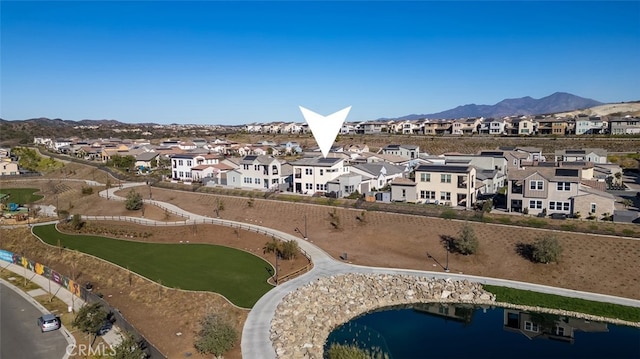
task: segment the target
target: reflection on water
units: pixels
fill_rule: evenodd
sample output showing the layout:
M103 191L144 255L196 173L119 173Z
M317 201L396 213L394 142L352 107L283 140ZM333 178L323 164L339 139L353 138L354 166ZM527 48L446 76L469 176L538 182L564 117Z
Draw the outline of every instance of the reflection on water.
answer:
M383 308L354 319L333 331L330 335L325 346L325 354L332 343L351 345L389 359L418 358L459 358L478 357L507 358L640 358L640 329L590 321L576 318L543 313L529 312L485 306L481 307L462 304L443 304L436 303L388 308Z

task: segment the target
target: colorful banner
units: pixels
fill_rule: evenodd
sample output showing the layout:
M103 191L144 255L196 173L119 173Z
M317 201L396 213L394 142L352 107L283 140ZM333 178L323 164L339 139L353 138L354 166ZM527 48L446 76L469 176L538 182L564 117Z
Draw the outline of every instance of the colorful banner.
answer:
M0 250L0 260L12 263L23 267L40 275L50 279L51 280L62 286L69 291L79 297L83 297L82 292L83 289L80 284L74 281L70 278L61 274L42 264L28 259L27 258L12 252L4 250Z
M5 250L0 250L0 260L13 263L13 253Z

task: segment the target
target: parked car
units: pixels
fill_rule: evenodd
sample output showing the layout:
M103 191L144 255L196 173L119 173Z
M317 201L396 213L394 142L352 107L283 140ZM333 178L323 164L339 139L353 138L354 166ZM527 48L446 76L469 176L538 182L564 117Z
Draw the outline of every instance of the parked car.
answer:
M46 314L40 317L39 317L37 322L39 327L43 333L46 332L58 330L60 327L60 321L55 315L51 314Z
M566 214L562 213L554 213L549 216L549 217L553 219L563 220L567 219L568 216Z

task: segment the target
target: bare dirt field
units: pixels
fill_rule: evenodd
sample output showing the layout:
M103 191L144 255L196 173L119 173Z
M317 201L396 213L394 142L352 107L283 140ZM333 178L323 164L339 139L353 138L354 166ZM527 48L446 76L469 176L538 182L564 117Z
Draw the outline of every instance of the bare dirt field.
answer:
M332 207L279 202L254 198L253 208L247 205L248 198L229 197L187 192L177 196L174 191L153 188L153 199L169 201L189 211L204 214L211 213L218 197L225 203L225 210L221 212L221 218L259 224L284 231L295 235L294 228L303 228L305 214L307 218L308 235L311 241L336 258L344 253L348 253L348 260L355 264L428 270L443 270L427 257L427 251L443 264L446 252L441 242L442 236L456 236L464 222L434 218L377 212L366 212L365 223L355 218L362 215L360 210L336 208L340 221L340 229L335 229L330 223L329 213L333 211ZM560 232L558 236L564 249L563 257L559 264L535 264L520 256L515 249L519 243L531 243L546 231L538 229L470 222L480 242L479 253L469 256L455 254L449 255L449 268L455 272L517 280L640 299L640 271L634 266L640 256L640 241L614 237L591 235L582 233Z

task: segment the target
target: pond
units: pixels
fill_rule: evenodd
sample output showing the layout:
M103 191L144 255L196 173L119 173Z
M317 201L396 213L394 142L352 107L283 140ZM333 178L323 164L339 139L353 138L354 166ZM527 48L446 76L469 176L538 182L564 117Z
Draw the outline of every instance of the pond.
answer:
M547 358L640 358L640 329L555 315L492 307L477 307L461 304L441 304L435 303L381 309L356 318L335 329L330 335L325 346L325 356L331 343L350 344L374 353L384 353L391 359L422 358Z

